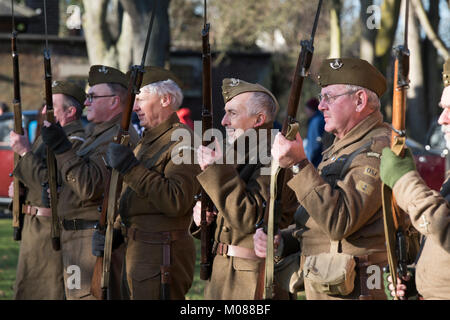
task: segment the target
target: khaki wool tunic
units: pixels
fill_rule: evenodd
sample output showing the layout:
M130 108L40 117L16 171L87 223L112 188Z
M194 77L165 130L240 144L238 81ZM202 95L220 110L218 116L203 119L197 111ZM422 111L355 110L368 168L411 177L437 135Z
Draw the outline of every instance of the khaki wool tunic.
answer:
M53 250L51 242L51 217L26 214L24 218L16 276L16 280L14 288L14 299L39 300L64 300L64 291L62 257L61 252ZM41 183L49 181L46 160L46 148L40 135L33 144L31 151L21 158L14 171L14 175L22 181L27 189L25 204L33 206L42 207L42 188ZM76 120L63 127L64 131L72 143L72 150L78 150L84 138L84 131L80 120Z
M160 299L161 275L160 267L163 263L163 245L156 241L137 239L138 235L152 235L156 239L162 232L175 231L185 232L181 238L171 242L170 251L170 299L184 299L192 284L194 274L195 258L195 248L192 236L187 232L192 219L192 211L194 204L194 197L199 191L199 185L195 178L200 171L199 165L194 162L193 131L185 125L180 122L175 112L169 119L154 128L144 131L143 137L134 151L136 157L140 163L123 176L123 192L121 196L119 209L121 220L126 226L128 230L137 230L136 239L127 238L126 260L127 276L131 299ZM179 163L174 157L182 157L187 156L187 163ZM179 135L184 136L182 141L177 140Z
M393 190L397 203L409 216L413 225L419 232L427 237L416 267L416 287L424 299L450 299L450 208L447 201L436 191L429 188L416 170L406 174L395 183Z
M104 159L108 145L117 134L120 127L121 114L108 121L95 125L86 140L80 147L78 151L70 150L56 156L59 170L63 181L60 192L60 200L58 206L58 213L60 220L64 219L68 220L81 219L92 221L97 221L101 215L97 208L102 205L105 180L107 173ZM61 227L61 248L63 260L64 271L65 291L67 299L95 299L90 294L90 284L96 259L91 250L92 236L95 229L75 230L66 230ZM131 145L136 145L139 137L131 125L129 131Z
M259 140L255 143L250 143L250 147L245 149L245 155L243 163L230 163L226 161L222 164L214 164L208 167L196 177L211 199L217 210L217 216L213 226L215 243L222 243L246 248L254 251L253 236L256 230L255 226L263 217L269 200L270 182L270 161L263 164L260 157L255 158L255 154L270 156L271 135L269 131L267 141ZM254 299L255 292L261 259L249 259L232 256L215 255L213 259L212 272L210 279L205 284L205 299L233 300L238 299ZM296 207L295 195L285 197L292 200L290 210L283 210L283 215L281 219L283 226L290 223ZM272 125L266 124L256 129L258 138L262 130L272 130ZM241 135L233 145L235 151L245 137ZM192 228L193 233L197 236L199 232ZM266 174L262 174L263 169L267 169Z
M294 191L300 204L306 209L309 215L304 226L299 226L298 234L301 234L301 244L302 264L306 256L329 252L331 241L341 241L342 252L355 256L369 255L378 252L386 252L382 212L381 189L381 182L379 176L380 155L383 148L389 146L390 129L387 124L383 123L381 112L374 112L348 132L342 139L335 139L333 145L323 152L323 159L316 170L311 163L301 170L288 184ZM370 151L362 152L354 158L347 172L342 180L338 180L334 188L323 179L320 174L323 168L337 160L344 155L348 155L364 145L371 140ZM305 277L305 290L307 299L358 299L360 292L359 274L357 273L354 292L347 296L330 296L315 292ZM368 290L374 299L386 299L383 288L382 269L387 263L387 258L383 255L380 261L370 261L372 265L377 265L379 278L375 289Z

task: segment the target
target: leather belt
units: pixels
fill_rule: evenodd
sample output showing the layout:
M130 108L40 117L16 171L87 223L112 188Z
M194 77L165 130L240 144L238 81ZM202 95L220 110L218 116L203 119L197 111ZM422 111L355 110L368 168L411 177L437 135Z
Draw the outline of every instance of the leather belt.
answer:
M149 232L143 231L133 228L127 228L126 233L127 237L136 241L141 242L152 244L163 244L169 242L175 241L184 238L191 236L187 230L161 231L163 232Z
M46 216L50 217L51 215L51 208L39 207L28 205L22 205L22 212L25 214L35 216L33 215L42 216Z
M246 259L255 260L260 260L260 258L256 256L256 255L253 249L231 245L223 243L218 243L216 253L216 255L229 256L237 257Z
M377 264L383 261L383 260L387 260L387 252L378 252L369 255L357 256L356 255L355 260L359 269L360 287L360 293L359 300L372 300L373 298L371 295L367 286L367 267L373 264Z
M79 230L94 229L98 221L94 221L88 220L78 219L68 220L64 219L63 221L62 219L62 227L66 230Z

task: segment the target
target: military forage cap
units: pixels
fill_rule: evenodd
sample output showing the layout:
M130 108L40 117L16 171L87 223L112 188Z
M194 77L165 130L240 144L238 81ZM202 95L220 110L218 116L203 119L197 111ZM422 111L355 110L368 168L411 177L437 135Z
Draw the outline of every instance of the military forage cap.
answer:
M119 70L111 67L100 65L94 65L90 68L88 81L90 86L92 86L103 83L117 83L123 85L126 89L128 86L128 82L127 78L125 74Z
M361 86L375 92L380 98L387 89L386 79L376 68L366 61L358 58L340 58L338 59L330 59L324 60L320 68L318 78L318 84L322 87L334 84L345 84Z
M222 93L225 103L226 103L236 96L242 93L247 92L263 92L267 94L272 98L276 105L276 109L275 114L279 109L279 105L274 95L266 88L259 84L255 84L244 81L239 79L233 78L224 78L222 85Z
M450 85L450 57L449 60L448 58L444 64L443 69L443 79L444 87L446 87Z
M149 84L161 81L164 81L169 79L173 81L181 88L182 88L182 82L170 71L166 69L160 67L152 66L146 66L144 69L145 71L142 82L141 87L143 87ZM126 75L127 75L128 80L129 78L131 73L129 70Z
M67 81L53 81L52 84L52 94L62 94L73 97L76 100L82 105L80 106L84 106L84 102L86 97L85 92L82 88L75 84L71 82Z

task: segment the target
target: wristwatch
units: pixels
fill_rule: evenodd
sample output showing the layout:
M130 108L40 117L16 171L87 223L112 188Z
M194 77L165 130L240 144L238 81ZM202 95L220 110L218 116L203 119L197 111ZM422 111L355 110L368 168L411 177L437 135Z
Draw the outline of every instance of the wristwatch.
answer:
M307 158L305 158L296 164L291 167L292 171L294 175L300 172L309 162Z

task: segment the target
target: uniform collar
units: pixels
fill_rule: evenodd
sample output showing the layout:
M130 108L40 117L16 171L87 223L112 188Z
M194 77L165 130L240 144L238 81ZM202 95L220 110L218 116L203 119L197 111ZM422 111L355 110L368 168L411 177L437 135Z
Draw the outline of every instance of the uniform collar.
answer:
M119 125L121 119L122 113L120 113L110 120L108 121L103 122L99 124L96 124L92 133L92 136L98 136L102 134L102 133L115 126L115 125Z
M180 121L176 113L175 111L168 119L157 126L153 128L144 130L143 135L143 142L148 143L150 143L154 141L164 134L166 132L176 125L177 125L181 122Z
M76 132L83 131L83 127L82 123L80 119L78 119L73 121L72 121L67 124L63 127L63 129L66 134L66 135L70 135Z

